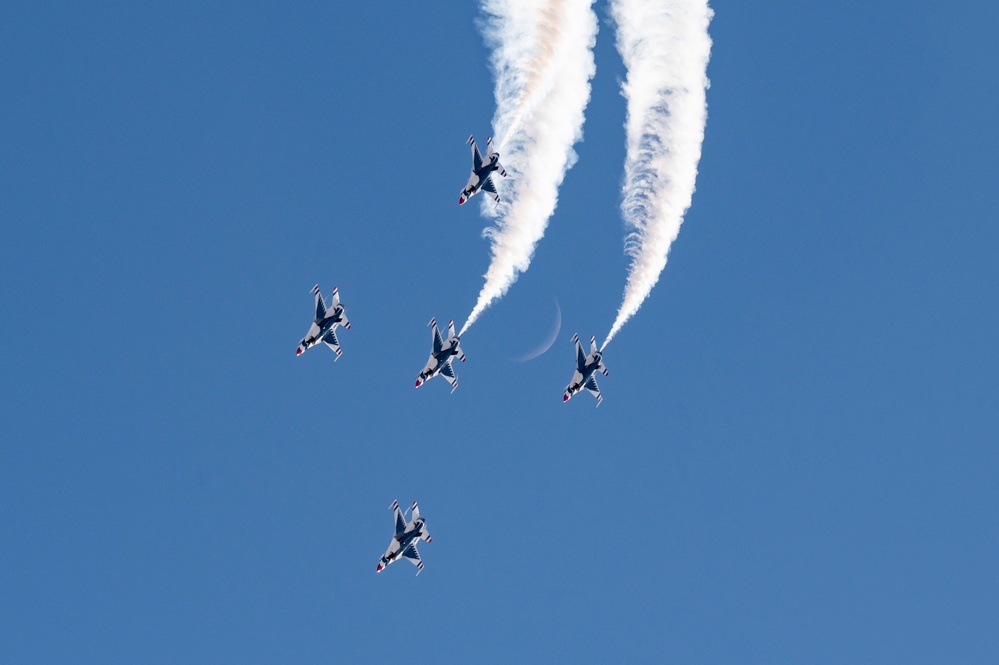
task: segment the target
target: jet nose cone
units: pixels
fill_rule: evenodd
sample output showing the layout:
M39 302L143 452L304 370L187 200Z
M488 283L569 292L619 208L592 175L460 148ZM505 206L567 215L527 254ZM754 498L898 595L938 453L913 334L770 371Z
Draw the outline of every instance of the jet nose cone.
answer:
M415 383L415 387L418 388L422 386L423 381L419 379L417 379Z
M567 402L570 398L570 397L569 393L565 393L563 397L563 403Z
M376 573L380 573L384 568L384 567L380 562L377 566L376 571Z
M296 350L296 356L298 356L302 355L303 351L303 349L300 345Z
M459 199L459 205L463 205L466 200L464 196L460 196Z

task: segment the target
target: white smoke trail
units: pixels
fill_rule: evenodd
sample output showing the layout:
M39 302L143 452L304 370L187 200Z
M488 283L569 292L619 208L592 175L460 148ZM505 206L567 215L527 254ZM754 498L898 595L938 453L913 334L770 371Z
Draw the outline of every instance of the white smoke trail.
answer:
M621 89L627 101L625 181L623 187L622 215L630 231L625 240L625 250L632 260L619 312L604 343L604 348L627 321L634 315L657 282L666 264L670 246L677 236L694 191L707 114L706 89L709 84L706 74L711 45L708 28L713 13L706 0L611 0L611 12L617 26L617 46L627 70L627 78Z
M564 19L566 0L550 0L545 4L534 7L535 17L524 25L515 25L513 14L519 19L529 18L528 13L516 8L508 14L511 27L517 31L517 37L507 41L513 47L502 59L517 66L517 75L509 77L501 84L517 86L516 90L500 90L501 76L497 76L497 103L502 99L516 98L516 106L512 109L497 107L497 130L501 124L506 127L499 135L497 145L503 147L519 127L523 117L531 112L536 104L551 88L552 65L556 62L557 39ZM493 14L492 27L486 27L487 40L493 41L494 49L498 52L504 45L494 37L500 33L498 14ZM518 48L533 43L534 53L520 53ZM503 65L507 64L494 55L494 64ZM508 3L503 10L514 6ZM510 55L518 59L513 61Z
M550 0L539 8L537 0L483 0L482 7L487 17L481 27L491 49L497 109L493 121L499 141L500 160L511 176L498 183L504 201L498 206L487 200L483 206L484 213L495 218L495 224L484 232L491 240L492 259L476 304L459 334L463 334L492 302L506 293L519 274L529 267L536 244L541 239L557 203L558 189L568 169L576 162L573 146L581 138L584 112L590 96L590 81L595 73L593 50L598 26L592 6L594 0Z

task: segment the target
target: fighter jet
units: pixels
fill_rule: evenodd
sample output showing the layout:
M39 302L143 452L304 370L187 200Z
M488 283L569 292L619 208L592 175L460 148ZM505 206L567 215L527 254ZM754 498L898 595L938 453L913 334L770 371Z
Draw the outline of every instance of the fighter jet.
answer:
M332 308L328 310L320 292L319 285L315 285L311 291L315 296L315 319L307 334L301 341L296 352L297 356L321 341L331 348L336 355L335 361L341 354L340 345L335 332L337 326L340 325L349 330L351 326L339 297L338 289L334 287L332 294Z
M412 521L407 523L404 513L400 509L397 501L393 501L390 510L394 510L395 533L386 552L380 559L376 569L376 573L381 571L401 557L408 559L417 567L417 575L421 572L424 566L416 547L417 543L422 539L429 543L433 540L426 529L425 520L420 516L417 501L412 503Z
M493 171L498 171L500 175L506 177L506 172L498 160L500 154L493 149L491 137L487 137L487 160L483 160L475 142L471 134L467 142L471 145L472 161L472 170L468 181L459 198L459 205L463 204L481 190L491 193L497 204L500 200L492 176Z
M578 336L574 334L573 339L576 350L576 369L573 374L571 381L565 390L563 398L565 404L573 395L585 388L595 396L599 407L602 400L601 394L595 378L595 372L602 372L606 377L609 373L602 361L602 353L598 350L595 337L591 337L591 351L589 356L585 355Z
M452 386L452 393L458 384L452 365L453 357L457 356L463 363L467 360L459 345L461 339L455 335L454 323L452 319L448 325L449 337L446 341L443 340L437 326L435 318L432 318L428 325L432 326L432 351L425 367L419 374L414 387L419 388L428 380L438 375L444 376Z

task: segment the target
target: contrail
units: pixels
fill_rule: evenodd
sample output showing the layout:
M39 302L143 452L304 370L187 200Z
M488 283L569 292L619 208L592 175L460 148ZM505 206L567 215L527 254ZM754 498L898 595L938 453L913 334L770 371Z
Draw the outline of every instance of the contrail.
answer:
M625 240L625 250L632 260L620 309L603 346L607 344L637 311L656 283L666 264L670 246L677 236L685 213L691 205L707 114L706 89L709 84L706 74L712 44L707 29L713 14L706 0L611 0L611 12L617 27L617 46L628 72L621 90L627 101L625 181L623 187L622 215L630 231Z
M493 119L496 135L502 137L497 149L510 176L498 183L504 201L496 207L490 200L483 203L483 211L496 222L483 233L491 239L491 262L476 304L459 334L463 334L492 302L506 293L519 274L529 267L536 244L541 239L557 203L558 189L568 169L577 161L573 145L581 139L584 111L590 96L590 81L595 73L593 52L598 26L591 0L550 0L539 7L537 0L483 0L482 8L487 17L482 24L483 35L491 48L497 109Z

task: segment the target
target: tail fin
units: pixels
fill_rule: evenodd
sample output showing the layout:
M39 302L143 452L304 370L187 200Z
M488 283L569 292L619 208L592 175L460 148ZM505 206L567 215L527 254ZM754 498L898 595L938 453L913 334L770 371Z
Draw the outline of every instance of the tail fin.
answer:
M595 340L595 336L591 336L591 346L590 344L591 351L591 355L596 353L598 351L598 347L596 342Z

